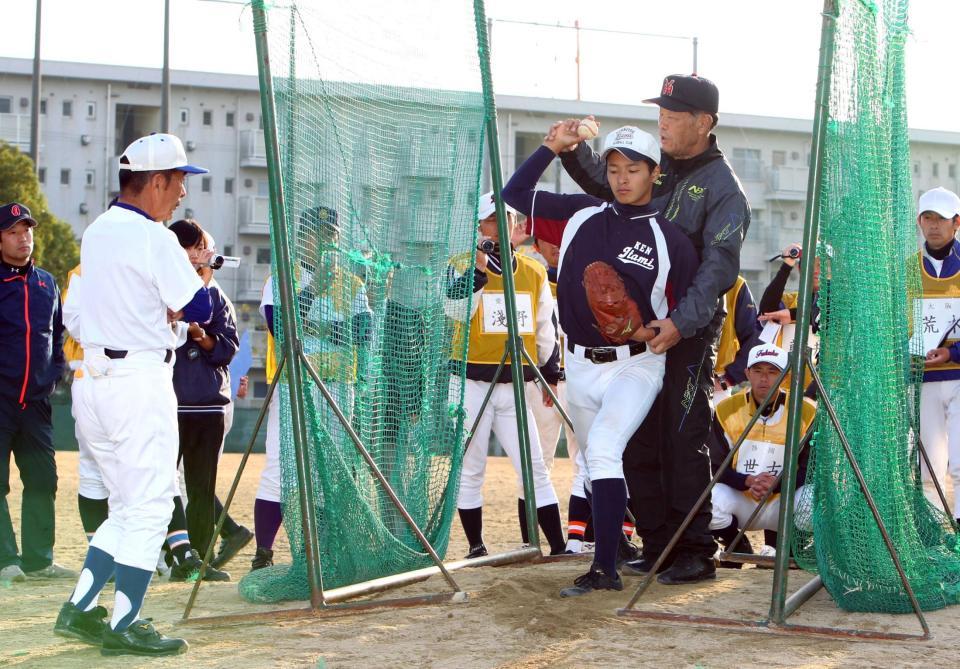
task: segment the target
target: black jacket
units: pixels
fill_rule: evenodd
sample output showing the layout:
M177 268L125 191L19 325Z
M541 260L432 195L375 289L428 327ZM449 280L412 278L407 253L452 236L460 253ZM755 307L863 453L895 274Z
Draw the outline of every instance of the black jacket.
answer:
M215 339L215 346L209 353L190 339L176 350L176 359L173 374L173 381L180 411L222 407L231 401L231 387L228 367L239 347L239 340L233 309L218 286L210 285L209 292L214 311L211 320L201 326L207 334Z
M16 268L0 262L0 341L4 353L0 358L0 397L23 404L48 398L65 370L61 298L54 277L31 261L25 268Z
M720 332L725 311L721 297L735 282L739 273L741 247L750 222L750 208L740 183L718 146L715 136L710 136L710 149L691 159L675 160L664 154L661 161L662 176L654 187L653 196L666 220L672 221L691 239L701 260L701 264L685 297L669 315L683 337L690 337L704 331L710 340ZM587 193L608 201L615 199L606 179L605 163L584 142L575 151L560 153L563 166L574 181Z

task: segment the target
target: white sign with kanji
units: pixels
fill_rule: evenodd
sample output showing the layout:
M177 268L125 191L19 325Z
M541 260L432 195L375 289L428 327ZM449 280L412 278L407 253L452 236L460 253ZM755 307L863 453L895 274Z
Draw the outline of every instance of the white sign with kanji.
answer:
M913 334L910 344L910 351L915 352L922 348L921 352L925 354L931 350L939 347L947 339L960 339L960 298L925 298L921 300L920 319L913 329Z
M503 292L496 292L484 291L482 295L482 331L487 334L504 334L508 332L505 300ZM518 329L519 334L534 334L536 325L532 299L532 295L527 292L517 292L515 296L516 300L516 309Z
M737 455L736 471L742 474L756 476L764 472L775 476L779 475L783 468L785 446L779 444L748 439L744 441Z

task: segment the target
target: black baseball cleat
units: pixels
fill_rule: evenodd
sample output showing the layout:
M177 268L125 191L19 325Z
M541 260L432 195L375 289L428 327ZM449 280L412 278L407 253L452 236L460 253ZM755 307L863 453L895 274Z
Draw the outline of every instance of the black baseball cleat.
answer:
M187 557L182 563L174 565L171 569L169 581L173 582L194 582L199 578L200 570L202 563L195 551L190 551ZM212 582L225 582L230 581L230 574L224 571L219 570L208 564L203 577L203 581Z
M657 558L640 557L640 558L623 563L622 568L624 573L627 574L646 576L653 567ZM671 561L668 559L658 568L657 573L662 573L671 567Z
M468 554L465 557L465 559L473 559L489 555L484 543L474 545L470 546Z
M242 526L234 532L221 540L220 546L217 555L211 560L210 565L217 569L222 568L232 559L254 538L254 534L250 530Z
M169 638L158 633L149 619L141 619L135 621L128 627L122 631L114 631L108 627L103 631L101 650L101 654L105 656L129 655L150 656L162 656L182 654L188 650L188 644L184 639L176 638Z
M95 645L100 646L104 630L108 627L105 619L108 614L107 610L101 606L97 606L88 611L82 611L70 602L66 602L61 608L54 627L54 633L62 637L80 640Z
M623 534L621 534L618 548L617 563L617 567L620 568L624 563L638 559L640 555L640 548Z
M258 547L251 563L251 571L253 571L268 567L272 567L274 565L273 558L273 550Z
M575 597L587 594L596 590L602 590L623 591L623 584L619 575L615 573L613 577L609 576L592 565L590 571L576 578L572 587L565 588L560 591L560 597Z
M657 581L662 584L669 585L689 584L716 578L716 567L713 559L692 553L683 553L676 558L672 566L657 577Z

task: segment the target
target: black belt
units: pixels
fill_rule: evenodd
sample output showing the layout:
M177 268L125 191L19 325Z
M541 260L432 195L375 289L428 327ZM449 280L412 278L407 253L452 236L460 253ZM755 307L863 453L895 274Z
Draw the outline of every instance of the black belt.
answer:
M583 347L584 357L596 364L600 364L615 361L617 360L617 347ZM642 342L634 342L629 344L630 357L646 352L647 348L646 343ZM568 340L567 347L571 354L575 352L574 344Z
M129 352L125 350L115 350L104 348L104 354L111 359L122 359L126 357ZM169 363L173 356L173 351L167 348L164 363Z

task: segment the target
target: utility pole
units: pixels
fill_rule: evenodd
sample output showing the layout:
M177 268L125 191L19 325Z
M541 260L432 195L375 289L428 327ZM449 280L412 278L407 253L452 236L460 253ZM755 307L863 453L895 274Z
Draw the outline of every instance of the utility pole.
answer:
M575 20L574 25L576 36L576 56L575 60L576 64L576 100L581 101L581 75L580 28L579 20Z
M169 49L170 7L170 0L164 0L164 11L163 62L161 92L161 133L168 133L170 124L170 82Z
M41 0L35 0L36 4L35 35L35 47L33 67L32 93L30 126L31 130L30 141L30 156L33 162L34 172L39 173L39 152L40 148L39 125L41 82L40 49L41 35Z

